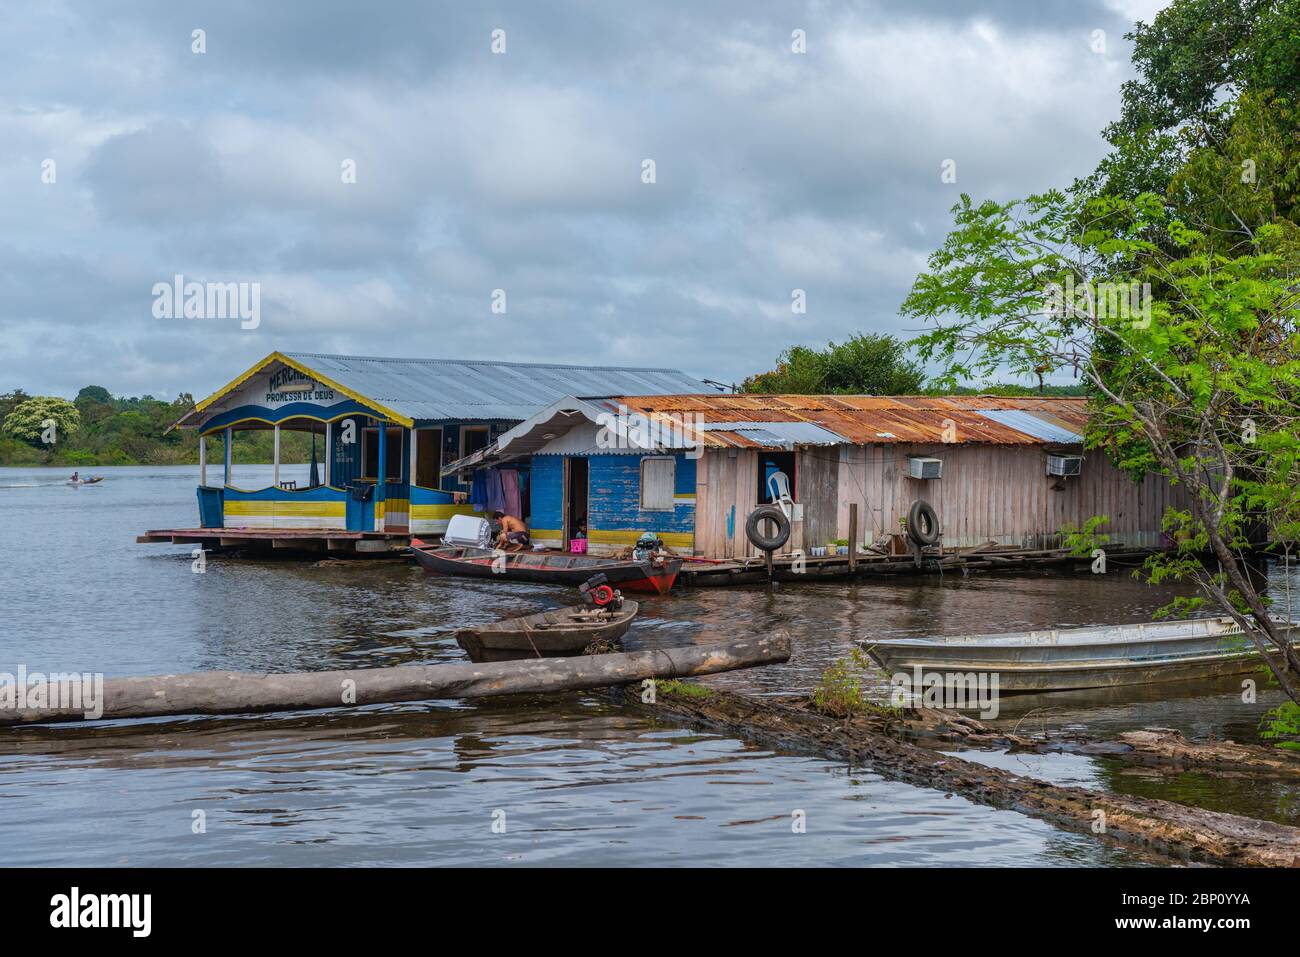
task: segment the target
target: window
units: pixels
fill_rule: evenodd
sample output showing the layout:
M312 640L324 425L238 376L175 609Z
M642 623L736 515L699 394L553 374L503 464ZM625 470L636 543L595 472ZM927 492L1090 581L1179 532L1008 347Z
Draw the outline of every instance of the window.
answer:
M674 506L675 471L676 459L671 457L642 458L641 465L641 494L640 509L646 511L673 510Z
M485 447L489 444L488 426L467 426L461 428L461 459Z

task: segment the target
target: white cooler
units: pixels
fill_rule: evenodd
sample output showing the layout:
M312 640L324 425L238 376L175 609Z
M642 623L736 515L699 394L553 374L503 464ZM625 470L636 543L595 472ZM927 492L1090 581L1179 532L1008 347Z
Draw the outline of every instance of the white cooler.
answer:
M443 537L444 544L454 546L487 548L491 542L491 525L486 519L462 514L452 516Z

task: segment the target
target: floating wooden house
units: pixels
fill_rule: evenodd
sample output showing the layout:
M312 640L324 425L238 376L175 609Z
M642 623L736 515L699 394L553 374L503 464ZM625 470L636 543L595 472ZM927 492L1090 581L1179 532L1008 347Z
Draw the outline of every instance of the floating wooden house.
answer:
M675 370L453 360L360 357L275 352L199 403L176 426L200 431L199 512L201 529L222 530L221 539L236 542L268 531L282 535L285 543L332 540L381 533L389 537L442 534L453 514L475 511L465 497L469 487L443 475L443 464L491 445L500 434L562 396L633 391L667 393L707 389L702 382ZM275 432L272 482L262 488L242 488L232 482L232 451L242 432L267 429ZM321 464L308 482L281 481L280 434L285 430L311 433L320 443ZM142 540L202 541L198 529L147 534ZM208 439L220 450L220 459L209 461Z
M908 397L685 394L561 399L497 436L490 445L447 466L448 474L467 474L477 468L527 463L532 475L531 522L533 541L565 549L576 539L593 554L617 554L648 531L678 552L719 560L759 555L744 533L747 515L776 492L787 491L793 531L785 550L831 548L848 541L850 506L857 505L858 541L869 544L896 532L916 499L936 509L947 548L993 543L1029 548L1058 547L1062 528L1102 514L1110 518L1103 530L1132 548L1162 545L1162 518L1176 491L1159 475L1135 483L1098 452L1084 452L1085 400L1072 398Z

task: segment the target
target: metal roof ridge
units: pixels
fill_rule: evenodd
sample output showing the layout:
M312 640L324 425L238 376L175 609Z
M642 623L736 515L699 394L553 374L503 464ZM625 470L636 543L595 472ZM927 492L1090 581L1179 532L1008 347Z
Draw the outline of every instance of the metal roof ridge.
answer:
M295 352L283 352L284 355L302 359L306 358L425 364L474 364L531 368L547 368L580 370L682 373L680 369L668 367L623 366L600 366L539 362L521 362L484 359L429 358L386 356L368 356L341 354ZM689 393L696 395L707 395L711 393Z

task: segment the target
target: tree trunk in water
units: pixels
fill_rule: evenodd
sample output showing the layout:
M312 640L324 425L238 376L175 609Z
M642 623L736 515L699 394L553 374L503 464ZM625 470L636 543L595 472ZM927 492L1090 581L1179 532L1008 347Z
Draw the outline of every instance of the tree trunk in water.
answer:
M0 701L0 725L150 717L193 714L229 714L333 708L384 703L592 689L649 679L702 675L787 661L790 655L789 637L763 637L730 642L626 653L477 664L450 664L283 674L211 672L112 679L103 681L102 715L87 717L84 701L75 706L15 708Z

